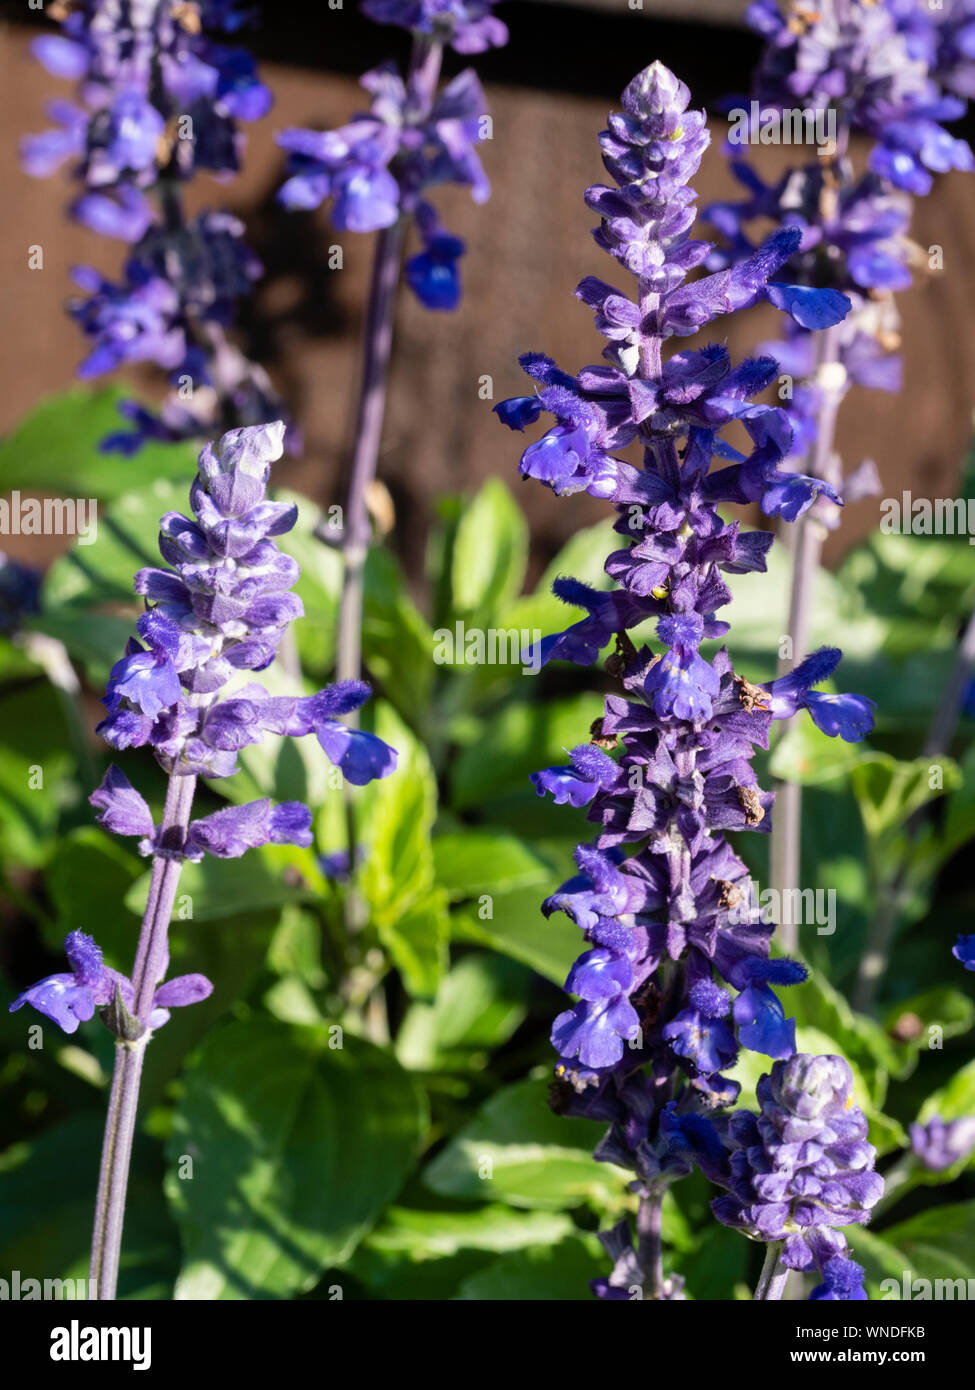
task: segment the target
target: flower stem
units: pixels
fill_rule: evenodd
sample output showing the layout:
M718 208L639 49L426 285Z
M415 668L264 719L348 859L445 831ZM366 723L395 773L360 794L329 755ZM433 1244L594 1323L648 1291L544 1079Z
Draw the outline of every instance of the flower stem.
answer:
M765 1260L752 1301L761 1301L782 1300L789 1272L788 1268L781 1262L782 1241L774 1241L767 1245Z
M663 1191L651 1191L648 1195L641 1198L637 1216L638 1258L645 1280L644 1289L652 1299L660 1299L663 1295L662 1220Z
M368 494L375 479L385 413L396 294L399 285L401 257L407 222L402 215L394 225L381 231L377 237L364 333L361 381L357 410L355 441L343 531L343 581L338 623L337 672L339 681L361 677L362 622L364 573L370 538ZM433 107L442 59L442 45L421 35L414 39L409 72L410 115L418 121L425 119Z
M791 590L787 633L791 641L791 658L779 660L779 675L784 674L807 655L814 590L826 531L812 509L796 525ZM771 835L770 860L772 885L778 892L778 902L799 900L793 896L787 900L783 895L786 891L800 889L802 786L796 782L775 782L775 804ZM816 443L811 462L811 473L815 478L837 483L834 446L837 413L844 393L842 382L837 380L839 339L835 327L824 331L818 344L817 369L821 399L818 413ZM783 923L780 928L782 949L791 953L798 948L798 923Z
M193 776L171 776L158 842L161 852L153 858L149 895L138 943L133 973L134 1013L146 1029L136 1041L118 1040L103 1143L93 1232L90 1271L90 1295L99 1301L115 1300L119 1262L130 1163L145 1048L151 1036L148 1026L155 990L168 968L168 931L182 864L181 850L188 827L196 780Z

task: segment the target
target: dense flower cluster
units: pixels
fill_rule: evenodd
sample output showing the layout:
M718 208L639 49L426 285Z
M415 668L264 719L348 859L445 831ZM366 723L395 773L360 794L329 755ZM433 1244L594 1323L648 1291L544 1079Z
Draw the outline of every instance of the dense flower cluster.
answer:
M279 550L273 539L295 525L296 507L267 499L266 488L271 463L281 455L284 426L278 423L234 430L201 451L198 474L190 492L191 517L169 512L161 521L160 548L166 567L140 569L133 585L148 605L122 659L112 668L104 700L108 713L97 730L114 749L149 745L171 779L220 778L235 774L239 750L262 742L267 734L290 738L314 734L328 759L356 786L387 775L396 767L396 753L378 737L341 722L369 698L369 687L358 681L341 682L310 696L275 696L245 675L270 667L288 625L303 614L300 599L290 591L300 574L297 563ZM183 824L155 824L148 804L120 769L111 765L90 800L106 830L138 838L140 853L169 861L233 858L269 842L311 846L311 812L302 802L275 804L268 798L226 808ZM130 1007L131 983L103 967L98 946L78 932L65 943L73 974L53 976L23 994L14 1007L28 1001L68 1031L111 1002L118 986L124 1006ZM158 991L148 1028L166 1021L157 1010L206 997L194 976L188 985L170 982Z
M892 295L908 287L923 252L910 240L911 198L929 192L935 172L975 168L972 150L940 124L964 114L965 101L943 89L965 90L966 45L975 53L971 7L936 10L909 0L824 0L814 6L801 1L755 0L747 17L768 42L756 75L749 109L765 123L801 109L823 124L815 137L822 144L811 161L767 184L733 143L731 170L746 191L743 199L712 204L704 213L724 239L707 263L713 269L732 265L752 254L751 225L796 228L801 240L787 268L790 277L803 285L833 288L851 297L854 311L833 332L826 361L805 326L789 324L784 341L765 344L791 386L785 397L794 432L793 455L800 459L813 451L821 411L835 407L854 384L892 392L900 389L899 320ZM841 489L848 502L880 490L874 466L869 460L841 479L839 461L827 453L820 465L824 480ZM857 177L847 156L848 141L855 132L872 140L867 172ZM837 525L836 513L819 503L816 518L828 528ZM975 84L975 66L968 56L969 80ZM750 118L750 140L762 136ZM825 146L826 114L833 123ZM742 97L727 104L742 111Z
M866 1222L885 1185L874 1169L875 1151L867 1140L867 1121L854 1099L851 1069L841 1057L798 1055L777 1062L757 1086L758 1112L738 1111L716 1127L706 1139L701 1128L690 1140L706 1174L729 1191L711 1203L718 1220L766 1243L782 1241L781 1261L787 1268L802 1271L817 1269L825 1282L810 1295L814 1299L864 1299L863 1272L847 1258L847 1243L840 1228Z
M771 533L744 533L718 516L717 502L759 502L766 514L794 519L831 488L777 467L791 442L783 411L750 401L775 374L775 363L764 358L733 366L723 346L677 351L663 361L662 345L764 295L803 323L837 323L849 305L844 296L771 279L797 248L799 233L784 229L742 263L688 283L684 277L710 253L710 243L690 239L694 194L688 185L707 142L703 113L688 111L688 89L656 63L631 82L599 143L616 187L592 187L586 201L603 219L595 240L638 279L633 299L590 276L576 292L595 312L608 364L569 375L536 353L521 361L540 389L495 407L504 423L521 430L545 410L556 424L522 455L521 470L562 494L583 490L616 504L623 546L605 562L616 589L598 592L566 577L555 582L555 593L587 615L543 644L543 656L588 664L615 638L610 669L622 679L623 693L608 696L588 743L573 750L570 765L535 774L537 790L587 810L598 836L575 855L580 873L545 902L544 911L565 911L583 931L588 946L565 983L578 1002L556 1019L552 1037L560 1057L558 1107L613 1123L598 1154L636 1170L638 1190L646 1196L688 1170L686 1153L674 1149L674 1128L697 1113L733 1104L739 1087L725 1076L743 1046L783 1060L795 1051L795 1033L773 988L801 981L804 967L769 955L771 930L751 901L747 870L724 839L726 830L768 829L772 797L759 789L750 761L756 747L767 747L770 724L805 707L824 731L857 740L873 725L870 701L814 689L834 671L841 654L829 648L814 654L783 679L757 687L736 674L726 650L708 660L700 644L729 630L715 614L731 598L723 573L764 570ZM719 437L730 421L741 421L753 441L752 453L742 457ZM662 652L635 647L626 630L653 619ZM614 455L635 440L644 448L642 469ZM633 1271L622 1269L599 1293L612 1298ZM732 461L711 473L712 457Z
M74 279L86 296L68 307L92 345L79 373L87 378L130 363L152 362L167 372L175 388L157 416L130 401L121 410L135 428L112 434L102 446L133 454L147 438L171 440L218 432L232 425L255 423L280 413L265 372L226 341L236 301L261 273L261 266L243 242L243 224L226 214L207 212L188 223L181 211L179 186L199 169L227 177L238 169L242 142L237 123L261 118L271 107L271 94L259 79L251 55L216 38L238 31L247 17L236 0L81 0L64 11L62 34L37 38L32 51L53 75L78 82L79 104L57 101L50 108L57 128L23 141L23 165L32 176L46 177L68 158L85 187L71 213L88 228L132 245L122 281L114 284L87 266L76 269Z
M398 0L375 0L362 6L372 18L412 28L415 38L410 70L405 80L391 62L367 73L360 82L372 99L370 109L336 130L321 132L302 129L285 130L277 140L289 153L288 178L278 197L291 209L310 209L332 199L331 220L337 229L364 233L392 227L403 218L414 220L424 248L406 263L407 282L427 309L453 310L461 298L458 259L465 251L464 243L444 230L425 192L448 181L468 186L475 201L484 202L491 192L476 147L487 135L486 101L475 71L467 68L437 92L442 47L448 41L464 52L474 52L507 39L507 29L491 15L488 0L426 0L416 4Z

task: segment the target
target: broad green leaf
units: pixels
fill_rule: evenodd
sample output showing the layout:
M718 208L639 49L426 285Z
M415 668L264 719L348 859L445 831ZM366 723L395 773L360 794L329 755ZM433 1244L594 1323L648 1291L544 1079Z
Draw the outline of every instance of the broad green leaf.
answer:
M124 905L125 894L143 871L145 862L97 827L85 827L74 831L62 840L46 874L46 888L56 912L56 920L45 935L50 949L60 950L65 934L79 928L98 940L110 965L126 973L130 971L140 919ZM113 958L112 948L118 942L123 943L119 958Z
M166 1191L183 1236L184 1262L176 1288L176 1299L286 1298L313 1287L325 1267L342 1265L404 1181L416 1158L425 1118L421 1096L408 1076L390 1056L361 1040L346 1035L338 1048L331 1028L289 1026L263 1018L229 1024L209 1036L188 1070L167 1150ZM193 1178L180 1177L180 1163L187 1155L193 1159Z
M435 887L416 898L393 919L384 914L376 917L376 925L379 936L401 974L406 988L413 997L429 998L434 995L447 964L450 927L446 893Z
M437 835L433 841L434 862L437 880L447 891L452 900L464 900L486 892L503 893L546 881L550 876L549 866L518 838L499 829L484 827L466 827L458 831Z
M932 1282L975 1279L975 1201L928 1208L884 1231L884 1239L905 1256L907 1262L902 1268L911 1270L912 1279L925 1279ZM935 1292L935 1297L967 1297L967 1290L960 1295L955 1291L947 1292L947 1285L943 1282L941 1295Z
M451 935L456 940L464 940L490 947L523 963L539 974L561 986L573 962L579 956L583 943L578 928L560 912L546 920L541 911L541 903L545 895L538 887L533 887L498 896L484 895L477 907L464 907L451 915Z
M918 1118L922 1123L936 1117L948 1120L975 1116L975 1058L955 1073L947 1083L928 1096L921 1107Z
M362 639L365 668L370 678L381 686L386 696L408 721L422 718L429 704L434 672L433 656L434 642L430 627L410 598L406 582L396 559L388 549L376 546L370 550L365 567Z
M454 540L451 569L453 609L460 616L489 616L502 603L515 597L523 581L528 549L528 528L520 509L506 486L499 478L487 480L476 496L463 506Z
M187 488L195 473L198 448L191 443L179 444L148 442L134 459L100 451L101 439L127 426L116 406L130 394L114 387L92 391L79 387L45 399L0 442L0 494L19 489L54 495L112 500L136 489L146 478L184 479Z
M593 1159L591 1151L600 1135L589 1121L555 1116L547 1104L548 1081L543 1078L524 1081L500 1090L428 1165L424 1173L424 1185L444 1196L485 1201L501 1200L517 1207L558 1209L572 1207L592 1199L608 1206L621 1204L625 1186L617 1169Z
M851 744L838 737L829 737L816 728L811 719L802 714L777 742L769 764L769 771L773 777L807 785L828 782L847 775L856 765L871 754L860 745Z
M398 750L397 770L392 776L369 785L356 799L367 852L356 883L369 906L372 923L401 968L408 988L426 997L434 993L445 958L447 931L444 894L435 891L431 834L436 814L437 786L426 751L392 708L383 702L372 708L376 733Z
M851 770L851 781L868 837L878 846L907 821L913 814L931 801L960 785L961 775L956 765L945 758L939 765L943 771L943 785L932 786L932 766L930 758L920 758L913 761L899 761L885 753L874 753Z
M407 1067L425 1070L449 1068L452 1054L467 1071L472 1066L471 1053L476 1050L489 1049L507 1041L524 1018L530 975L516 963L496 955L472 954L462 958L444 978L432 1004L414 1004L407 1013L397 1035L396 1049L399 1060Z
M894 1246L888 1231L880 1235L863 1226L853 1225L844 1229L854 1260L863 1267L866 1277L865 1282L867 1291L871 1299L882 1300L900 1296L887 1281L894 1280L898 1290L903 1290L903 1275L910 1267L908 1257Z
M365 1238L349 1264L350 1271L368 1285L375 1295L385 1298L448 1299L456 1295L463 1279L494 1261L497 1255L532 1247L550 1248L574 1230L570 1217L562 1213L517 1211L497 1203L469 1210L427 1211L394 1206L387 1209L382 1223Z
M554 579L568 575L598 590L608 590L614 586L603 568L606 555L618 547L619 541L612 528L612 522L601 522L576 532L557 554L546 569L532 594L516 598L505 607L499 619L499 627L538 630L544 636L558 632L585 617L585 611L566 604L554 596L551 590Z
M457 810L479 807L492 798L510 791L524 791L531 773L547 766L567 762L565 750L587 740L592 722L602 710L598 696L588 694L538 703L519 702L509 705L485 727L478 738L456 756L450 770L450 805ZM552 808L553 834L558 821L558 812L567 808Z
M458 1297L462 1300L525 1302L530 1301L592 1301L591 1280L608 1272L607 1258L596 1237L590 1234L578 1234L554 1244L506 1254L484 1269L472 1275L463 1282Z
M35 866L44 861L63 814L80 808L80 790L75 781L76 761L55 690L44 682L36 681L0 694L0 848L6 858L17 864Z

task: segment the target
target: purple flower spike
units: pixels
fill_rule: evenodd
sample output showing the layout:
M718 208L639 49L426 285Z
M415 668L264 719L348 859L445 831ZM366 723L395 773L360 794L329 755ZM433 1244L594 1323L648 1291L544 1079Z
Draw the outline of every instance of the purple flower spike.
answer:
M865 1222L883 1192L883 1180L873 1170L875 1151L867 1141L867 1121L854 1100L850 1068L841 1057L800 1055L776 1062L758 1084L759 1115L741 1110L730 1117L723 1177L712 1165L709 1175L728 1190L728 1195L715 1198L711 1207L719 1221L764 1241L784 1241L781 1259L789 1269L819 1271L825 1282L812 1294L815 1299L862 1299L862 1271L848 1260L843 1227Z
M476 53L507 41L507 28L492 15L493 0L368 0L361 8L373 19L413 30L413 58L406 80L389 62L365 74L360 82L372 98L370 109L335 130L286 129L277 140L288 153L287 178L277 197L285 208L308 211L331 199L331 220L336 229L365 233L391 228L405 218L415 221L424 248L405 262L405 280L422 304L433 311L453 311L459 305L462 290L458 261L465 251L464 242L444 230L425 194L445 182L466 186L477 204L486 200L491 190L476 148L488 135L484 94L474 70L466 68L437 92L441 49L447 44L464 53Z
M249 421L280 413L270 382L227 338L237 298L248 291L262 269L243 241L243 224L226 213L206 211L190 222L182 207L182 185L202 169L224 178L238 171L243 143L237 122L261 119L273 103L249 53L223 41L251 18L236 0L157 0L80 0L58 7L63 35L44 35L32 44L33 55L56 77L77 83L77 101L49 103L55 128L22 141L22 165L31 176L47 177L68 159L83 190L71 203L71 215L86 228L129 244L128 258L116 283L83 266L74 275L85 296L67 305L90 344L78 374L86 379L131 363L152 362L175 378L158 415L128 401L119 412L136 426L107 435L100 448L132 456L149 439L172 441L208 435L227 424L227 415Z
M393 771L396 755L382 740L339 723L337 718L355 712L369 696L369 687L358 681L343 682L310 696L270 696L263 686L246 680L247 673L269 667L289 623L302 615L301 602L289 591L300 575L296 562L279 551L273 539L295 525L296 508L268 500L266 489L272 463L282 455L284 425L279 421L232 430L200 452L198 474L190 493L192 517L170 512L161 522L160 549L166 567L139 570L133 585L149 606L137 625L146 647L133 640L111 674L105 701L109 714L98 730L114 748L150 744L163 769L176 776L226 777L236 772L238 751L263 741L266 734L296 738L315 733L327 754L357 786ZM183 853L197 860L206 851L218 857L236 857L248 848L269 843L311 844L309 811L295 802L273 808L267 801L214 813L190 825ZM147 805L119 771L112 768L91 798L108 830L142 836L144 853L159 847ZM166 854L182 852L169 836Z
M591 665L611 646L604 666L619 684L568 765L546 768L531 777L537 792L584 811L595 835L575 853L580 872L544 901L543 913L564 912L581 930L584 949L565 982L573 1003L555 1019L551 1041L558 1054L554 1108L611 1125L596 1156L631 1170L648 1231L666 1187L697 1164L717 1180L743 1173L747 1154L761 1152L758 1131L729 1159L726 1118L712 1123L706 1115L735 1105L741 1087L726 1074L747 1047L775 1060L774 1077L794 1060L796 1034L776 991L806 978L803 965L770 956L771 927L754 904L748 871L725 839L726 831L769 831L773 796L760 788L751 762L756 749L768 749L771 722L805 708L825 732L858 740L872 727L872 702L813 689L835 669L840 652L817 652L783 680L758 687L736 673L727 649L703 648L730 629L720 614L731 597L726 575L763 573L772 536L726 520L718 504L760 504L765 513L793 521L822 499L842 503L833 485L782 466L793 447L794 421L783 409L755 402L782 370L770 354L735 365L721 343L673 344L720 317L766 297L786 312L794 332L843 328L853 300L843 291L806 285L791 272L807 245L804 225L782 226L761 244L712 267L712 244L692 238L694 192L690 185L708 141L707 124L674 74L656 62L635 77L599 138L608 181L586 190L586 202L599 219L595 242L634 278L629 289L587 275L575 289L605 342L601 362L570 375L542 352L520 358L536 394L507 399L494 408L502 423L519 432L542 418L542 431L522 452L519 470L563 496L584 491L615 506L617 545L604 564L613 587L606 592L561 575L552 586L557 598L584 611L579 621L541 641L541 657ZM593 1285L598 1297L615 1298L635 1282L656 1299L679 1296L658 1268L644 1268L647 1239L634 1243L625 1225L603 1239L615 1262L614 1275ZM754 1233L769 1240L789 1205L763 1169ZM844 1246L831 1238L836 1211L816 1219L816 1237L805 1253L821 1270ZM878 1180L873 1174L822 1191L868 1209ZM752 444L745 455L723 435L731 424L742 426ZM637 644L654 626L663 652ZM846 1270L829 1275L829 1290L839 1289ZM890 233L900 226L895 209L888 209Z

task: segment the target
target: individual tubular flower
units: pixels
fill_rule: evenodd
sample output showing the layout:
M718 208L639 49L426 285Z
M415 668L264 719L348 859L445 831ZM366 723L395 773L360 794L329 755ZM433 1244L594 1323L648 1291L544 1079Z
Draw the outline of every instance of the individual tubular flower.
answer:
M949 1121L936 1116L924 1123L914 1122L909 1129L911 1153L929 1172L943 1172L971 1155L975 1149L975 1116L968 1116Z
M20 994L8 1008L13 1013L28 1003L68 1034L76 1032L80 1023L90 1020L98 1009L107 1010L118 994L126 1010L134 1009L134 990L130 980L104 965L102 951L91 937L78 929L68 934L63 945L71 971L48 976ZM171 1007L181 1007L202 1001L212 993L213 987L209 980L197 973L173 978L156 989L147 1026L153 1029L160 1027L169 1019Z
M175 440L216 433L237 424L252 424L281 413L267 375L227 341L237 300L248 292L263 268L243 242L243 224L226 214L205 211L191 222L182 214L180 188L199 169L224 177L238 171L242 142L237 123L265 116L272 102L248 54L213 37L237 32L247 17L235 0L81 0L64 8L62 36L45 35L33 44L35 54L53 75L78 82L80 106L58 101L51 109L59 128L23 142L23 167L33 176L47 177L68 157L85 188L70 210L85 227L132 245L121 282L113 283L89 267L76 267L74 277L83 294L68 305L92 346L78 373L85 379L131 363L152 362L168 374L174 387L157 415L130 401L119 410L135 427L108 435L101 447L132 455L149 439Z
M728 1166L722 1177L718 1164L709 1165L708 1175L729 1189L728 1195L715 1198L711 1207L719 1221L764 1242L783 1241L781 1259L786 1268L802 1271L817 1269L825 1280L813 1298L862 1298L862 1271L834 1267L836 1259L849 1264L843 1227L866 1223L885 1186L874 1169L875 1151L867 1140L867 1122L853 1095L851 1069L841 1057L799 1054L777 1062L758 1084L759 1113L735 1112L727 1122Z
M381 739L340 722L364 703L370 691L362 682L343 682L309 696L275 696L243 674L268 668L289 623L303 614L300 600L290 591L299 574L297 563L278 549L272 538L292 529L297 509L268 499L265 490L272 460L280 458L284 425L279 423L233 430L201 452L198 474L190 493L192 517L170 512L161 521L160 548L166 567L139 570L133 584L148 606L137 625L141 641L131 638L124 656L111 670L104 701L108 714L97 730L115 748L150 745L163 769L178 776L227 777L236 771L239 750L262 741L267 733L293 738L314 734L327 757L357 786L386 775L395 768L395 754ZM177 854L196 860L205 853L227 858L264 843L311 844L310 812L298 802L275 807L267 800L231 807L189 824L183 843L161 845L147 805L119 770L112 767L91 799L107 829L139 837L141 852Z
M952 949L952 954L963 966L966 970L975 971L975 934L967 935L959 934L956 944Z
M492 16L489 0L421 0L375 0L362 6L370 18L410 28L414 35L413 57L405 80L391 62L365 74L360 83L372 98L370 110L334 131L290 129L278 135L278 142L288 153L288 177L278 196L284 207L311 210L331 198L331 220L336 229L362 233L392 228L405 219L415 221L424 248L406 262L406 281L426 308L452 311L460 301L461 290L458 261L465 251L464 242L445 231L425 195L428 189L450 182L469 187L475 202L483 202L491 192L476 147L486 136L486 100L475 72L467 68L437 92L441 53L446 42L469 54L507 41L507 29Z
M542 657L589 665L615 639L607 669L622 682L569 764L534 774L536 790L585 810L595 838L575 853L579 872L545 901L543 912L564 911L582 930L586 948L565 983L575 1002L554 1021L558 1108L610 1122L610 1135L598 1153L634 1170L641 1202L659 1203L664 1185L689 1170L681 1133L700 1113L733 1105L740 1088L724 1074L747 1046L779 1061L794 1053L795 1033L776 992L806 976L798 962L769 958L771 930L752 900L748 871L724 838L728 830L769 830L772 797L760 789L750 763L756 748L767 748L774 703L785 697L738 677L726 650L706 655L701 644L729 631L718 614L731 597L725 573L763 572L772 535L722 520L717 504L760 502L767 514L793 519L831 489L778 468L792 438L784 412L752 401L774 378L775 363L762 358L735 365L720 344L663 353L668 342L765 295L794 313L833 320L845 305L829 296L807 299L773 277L799 246L799 231L783 230L739 266L685 283L688 272L705 261L710 244L690 239L694 195L689 183L708 139L702 113L690 111L688 89L658 63L632 81L599 141L615 186L589 189L586 202L602 216L595 241L636 278L631 294L588 276L577 289L607 343L604 364L570 375L540 352L520 359L537 392L494 407L505 425L520 431L547 412L556 423L522 455L521 470L561 494L586 491L616 505L619 543L604 565L615 587L604 593L562 576L553 588L560 599L586 611L580 621L542 643ZM661 650L634 646L629 630L652 619ZM753 447L744 455L721 438L733 421L743 425ZM864 718L837 720L839 733L858 739L870 719ZM812 707L820 668L792 701ZM643 448L642 467L619 458L619 451L635 443ZM618 1240L619 1280L630 1275L626 1250ZM655 1298L666 1296L660 1273L649 1277Z

